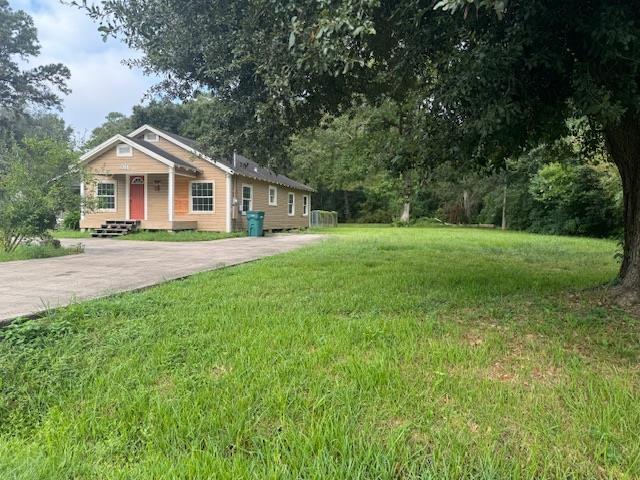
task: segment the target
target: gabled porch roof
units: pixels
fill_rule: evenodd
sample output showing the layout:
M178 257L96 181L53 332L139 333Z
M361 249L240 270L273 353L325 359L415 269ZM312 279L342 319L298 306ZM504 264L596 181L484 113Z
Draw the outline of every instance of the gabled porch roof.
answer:
M118 134L89 151L80 157L80 163L87 163L114 146L118 144L124 143L158 161L170 167L176 167L191 172L198 173L199 169L191 163L177 157L146 141L121 135Z

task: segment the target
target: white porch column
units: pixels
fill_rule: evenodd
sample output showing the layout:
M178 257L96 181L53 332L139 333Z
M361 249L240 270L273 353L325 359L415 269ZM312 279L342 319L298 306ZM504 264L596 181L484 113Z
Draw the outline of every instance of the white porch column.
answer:
M168 181L169 185L168 186L168 218L169 222L173 222L174 214L174 199L175 177L175 168L171 167L169 170ZM173 229L173 226L171 224L170 229Z
M80 217L82 221L85 217L85 184L83 180L80 184L80 198L81 196L80 203Z
M125 174L125 220L130 220L130 176L127 174ZM145 191L145 195L148 188L147 182L145 178L145 186L144 184ZM146 208L146 198L145 200L145 210ZM145 213L145 221L146 219L146 211Z
M232 216L233 202L232 179L232 175L228 173L226 175L226 191L227 195L226 210L226 231L231 233L232 229Z

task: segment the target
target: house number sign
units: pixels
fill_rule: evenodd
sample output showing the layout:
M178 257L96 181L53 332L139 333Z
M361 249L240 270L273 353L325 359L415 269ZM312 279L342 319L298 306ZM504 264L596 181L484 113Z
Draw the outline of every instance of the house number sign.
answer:
M127 163L124 163L120 164L120 169L123 170L127 170L129 169L129 165Z

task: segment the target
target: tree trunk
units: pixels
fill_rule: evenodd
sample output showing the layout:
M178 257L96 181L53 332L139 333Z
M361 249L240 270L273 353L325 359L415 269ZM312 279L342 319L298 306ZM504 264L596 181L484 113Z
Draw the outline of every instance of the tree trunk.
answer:
M408 173L404 175L403 203L403 207L402 212L400 218L400 222L403 223L408 224L410 220L411 200L411 194L412 186L411 177Z
M410 209L411 205L409 201L404 201L403 206L402 212L400 217L400 221L403 223L409 223L410 219Z
M605 128L605 136L610 154L619 171L622 181L624 201L624 249L622 262L619 275L619 283L614 292L621 303L627 304L640 302L640 120L626 115L619 124Z
M465 189L463 192L463 208L465 216L465 221L466 223L470 223L471 219L471 208L469 196L469 192Z
M507 188L506 181L503 189L502 210L502 216L501 229L505 231L507 227L506 214L507 192Z
M348 191L344 190L343 191L344 210L345 216L345 220L350 222L351 218L351 213L349 200Z

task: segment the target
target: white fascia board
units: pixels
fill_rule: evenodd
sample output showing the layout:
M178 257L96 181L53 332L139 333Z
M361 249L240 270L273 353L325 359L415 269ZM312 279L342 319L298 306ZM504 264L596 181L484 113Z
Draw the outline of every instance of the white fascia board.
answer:
M166 140L180 147L218 167L226 173L234 173L232 169L225 165L212 159L200 152L168 135L165 134L161 131L149 125L144 125L128 134L128 137L134 137L146 130L148 130L156 134Z

